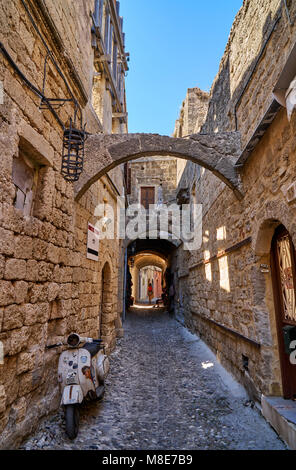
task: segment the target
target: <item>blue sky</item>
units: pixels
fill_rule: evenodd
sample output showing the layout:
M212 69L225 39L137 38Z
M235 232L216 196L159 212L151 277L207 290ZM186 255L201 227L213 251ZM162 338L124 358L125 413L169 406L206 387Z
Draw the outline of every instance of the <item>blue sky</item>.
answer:
M129 116L129 132L147 132L171 135L182 103L186 95L187 88L198 86L202 89L208 91L218 70L220 60L224 52L231 27L235 16L244 0L120 0L120 13L124 18L124 31L126 35L126 51L130 53L131 57L129 65L130 69L126 80L128 112Z

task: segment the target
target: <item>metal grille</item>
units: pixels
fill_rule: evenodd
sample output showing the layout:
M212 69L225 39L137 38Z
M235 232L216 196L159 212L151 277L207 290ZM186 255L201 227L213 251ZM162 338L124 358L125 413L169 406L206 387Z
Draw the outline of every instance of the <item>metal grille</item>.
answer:
M295 289L292 266L291 251L291 247L289 237L287 234L277 241L277 245L281 282L281 287L283 299L284 313L285 320L296 321Z

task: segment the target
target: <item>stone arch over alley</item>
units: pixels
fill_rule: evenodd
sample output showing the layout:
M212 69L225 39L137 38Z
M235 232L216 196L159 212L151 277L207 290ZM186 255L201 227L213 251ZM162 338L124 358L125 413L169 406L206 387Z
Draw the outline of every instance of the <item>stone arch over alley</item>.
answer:
M89 187L110 170L123 163L143 157L159 155L171 156L189 160L209 170L233 190L237 198L241 199L243 195L239 175L235 164L240 154L240 134L236 131L216 134L192 134L189 139L175 138L154 134L92 135L87 138L85 150L84 170L79 180L75 185L75 196L78 201Z

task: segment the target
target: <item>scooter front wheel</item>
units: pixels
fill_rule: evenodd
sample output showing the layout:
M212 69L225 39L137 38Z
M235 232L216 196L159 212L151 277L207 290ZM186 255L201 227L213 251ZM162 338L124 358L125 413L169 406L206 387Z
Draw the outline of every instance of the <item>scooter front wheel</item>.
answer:
M66 404L65 409L66 432L66 433L71 440L75 439L77 437L79 429L79 412L78 405L67 405Z

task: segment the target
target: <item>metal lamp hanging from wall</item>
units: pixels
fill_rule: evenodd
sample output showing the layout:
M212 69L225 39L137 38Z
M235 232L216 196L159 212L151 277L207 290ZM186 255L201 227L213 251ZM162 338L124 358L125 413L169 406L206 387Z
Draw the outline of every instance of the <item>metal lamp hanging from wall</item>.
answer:
M74 182L78 180L83 170L84 154L84 146L86 137L85 128L79 129L75 128L72 123L72 119L70 119L70 127L64 130L63 143L62 167L61 171L64 178L68 181Z

